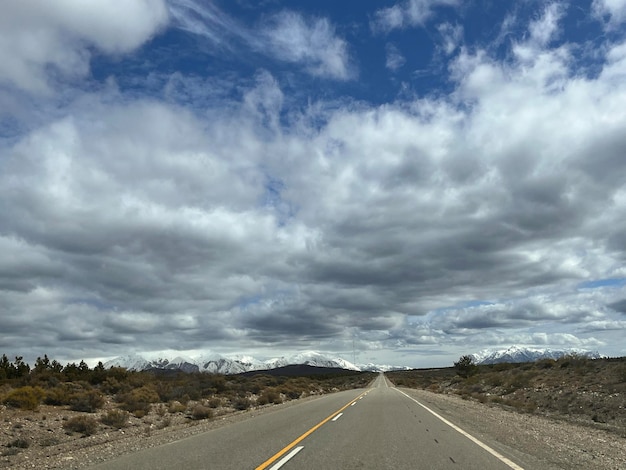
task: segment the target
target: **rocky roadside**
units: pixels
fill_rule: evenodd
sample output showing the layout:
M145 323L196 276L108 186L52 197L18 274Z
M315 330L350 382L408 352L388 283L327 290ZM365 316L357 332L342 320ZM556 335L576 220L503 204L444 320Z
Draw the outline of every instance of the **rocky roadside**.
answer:
M116 429L99 423L94 434L87 436L65 430L62 425L75 416L85 416L86 414L56 407L41 405L37 411L23 411L4 408L0 409L0 469L83 469L125 454L175 441L263 413L273 412L282 407L292 406L298 402L315 398L310 397L291 401L278 405L269 405L245 411L237 411L231 408L219 408L214 410L214 415L211 419L193 420L184 412L164 413L162 408L156 407L148 414L141 418L130 416L127 427ZM105 414L107 406L102 412L93 414L94 420Z
M164 413L159 408L142 418L131 418L126 428L114 429L100 424L96 433L85 437L75 433L66 433L62 424L78 413L56 407L41 407L36 413L5 409L0 410L0 468L23 469L83 469L120 455L164 444L264 413L271 413L283 407L293 406L302 401L316 398L310 397L285 403L241 412L230 409L217 409L213 418L208 420L191 420L183 413ZM626 439L616 434L547 417L520 413L450 395L437 394L422 390L404 389L409 394L486 442L518 450L528 469L557 469L626 470ZM22 447L9 444L21 441L29 442Z
M519 457L516 461L527 470L626 470L626 439L616 433L552 417L525 413L461 398L457 395L440 394L418 389L402 389L408 394L476 437L491 445L498 451L498 446L509 449L515 449Z

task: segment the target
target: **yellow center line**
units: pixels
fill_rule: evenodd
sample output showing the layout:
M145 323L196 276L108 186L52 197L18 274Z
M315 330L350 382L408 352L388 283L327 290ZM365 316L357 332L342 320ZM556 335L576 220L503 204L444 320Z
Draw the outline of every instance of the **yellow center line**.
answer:
M319 423L311 428L303 434L267 460L254 469L257 470L264 470L275 461L290 450L307 437L323 425L330 420L336 415L344 410L355 402L367 392L367 389L358 396L349 402L343 407L336 411Z

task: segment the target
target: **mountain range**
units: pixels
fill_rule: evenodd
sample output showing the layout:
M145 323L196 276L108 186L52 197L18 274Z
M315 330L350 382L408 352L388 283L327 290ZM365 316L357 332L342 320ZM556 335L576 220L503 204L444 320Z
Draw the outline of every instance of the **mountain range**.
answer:
M266 360L260 360L248 355L237 355L225 356L214 353L205 353L193 357L161 352L143 353L136 353L115 358L104 363L105 368L116 367L122 367L132 371L155 370L180 370L186 372L202 372L231 375L254 371L270 370L292 365L306 365L315 367L336 368L358 371L384 372L394 370L408 370L412 368L369 363L357 365L342 358L314 351L306 351L290 356L283 356ZM602 357L599 353L580 349L555 349L545 348L541 349L512 346L506 349L487 349L471 355L477 365L482 365L506 362L512 363L531 362L543 359L558 359L566 355L574 354L591 358L598 358Z
M247 372L274 369L291 365L307 365L316 367L335 368L358 371L372 371L376 372L409 368L396 367L387 365L364 364L356 365L339 357L330 356L314 351L306 351L288 357L283 356L262 361L246 355L225 356L214 353L209 353L191 357L187 356L173 356L161 353L132 354L115 358L104 363L105 368L120 367L135 371L160 369L165 370L181 370L187 372L203 372L221 374L237 374Z
M514 346L504 349L487 349L471 355L474 359L475 363L479 365L483 365L501 363L513 363L534 362L543 359L558 359L568 355L576 355L594 359L603 357L598 352L572 348L566 349L534 348L529 348Z

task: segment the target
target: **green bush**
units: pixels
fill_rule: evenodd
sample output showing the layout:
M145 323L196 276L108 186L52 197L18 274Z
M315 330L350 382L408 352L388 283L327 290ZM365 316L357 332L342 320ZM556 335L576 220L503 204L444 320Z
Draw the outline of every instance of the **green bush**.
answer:
M455 362L454 365L456 371L458 375L465 378L469 377L477 372L477 367L472 356L468 355L465 355L460 357L459 361Z
M77 416L72 418L71 418L63 424L63 428L68 431L73 432L77 432L83 434L83 436L89 436L94 434L97 430L97 421L93 418L89 416Z
M24 386L13 390L3 399L4 403L9 406L21 409L30 410L36 410L38 407L40 402L45 395L45 392L39 387Z

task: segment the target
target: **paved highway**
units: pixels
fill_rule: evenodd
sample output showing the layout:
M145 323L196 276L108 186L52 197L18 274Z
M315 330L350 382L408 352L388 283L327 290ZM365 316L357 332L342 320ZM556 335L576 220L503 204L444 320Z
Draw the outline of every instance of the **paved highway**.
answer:
M92 468L101 470L116 469L193 469L230 470L253 469L259 470L360 469L429 469L521 470L522 467L414 400L403 391L391 387L382 373L368 389L341 392L258 416L160 447L145 450L124 456Z

